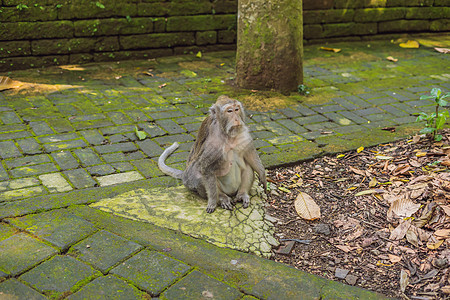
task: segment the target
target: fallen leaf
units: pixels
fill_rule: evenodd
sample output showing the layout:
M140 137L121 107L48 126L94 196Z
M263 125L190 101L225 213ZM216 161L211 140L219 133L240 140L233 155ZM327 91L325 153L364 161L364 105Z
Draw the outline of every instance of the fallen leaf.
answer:
M385 58L390 61L397 62L398 60L398 59L391 56L389 56Z
M389 259L393 264L397 263L401 261L401 257L400 256L392 255L393 254L388 254Z
M344 245L333 245L337 248L347 253L353 250L353 247L348 246Z
M409 40L405 43L400 43L399 46L403 48L419 48L419 43L417 41L411 40Z
M408 275L407 271L402 269L400 275L400 289L402 293L404 293L409 283Z
M376 159L383 160L390 160L395 158L390 156L376 155L378 156L375 156Z
M434 49L439 52L442 53L446 54L450 53L450 49L446 48L439 48L435 47Z
M376 178L374 177L370 180L369 185L369 187L372 188L376 186L378 182Z
M409 243L417 247L419 245L418 241L418 237L416 233L417 232L417 228L415 226L411 225L407 231L406 234L406 238Z
M441 289L442 292L446 294L450 294L450 285L446 285L448 286L443 286Z
M353 172L357 174L362 176L366 176L366 173L363 171L358 169L351 166L349 166L349 169Z
M354 195L356 196L360 196L373 194L377 192L376 190L366 190L359 192Z
M339 154L338 153L337 158L341 158L346 156L343 154Z
M447 216L450 216L450 205L446 205L444 206L440 206L444 211Z
M443 244L444 240L441 240L435 243L431 242L432 243L427 243L427 248L432 249L430 250L434 250L438 248Z
M392 240L399 240L403 238L411 225L411 220L406 220L408 221L404 221L397 226L391 233L389 239Z
M202 53L203 52L199 51L198 52L196 55L197 58L202 58Z
M358 152L356 153L361 153L364 149L364 147L360 146L362 147L359 147L356 151Z
M396 176L400 174L404 174L408 172L411 168L410 166L406 164L403 164L399 166L393 171L393 175Z
M212 298L210 299L214 298L214 296L212 292L206 290L202 292L202 296L205 298Z
M324 47L320 47L320 50L331 51L337 53L341 51L341 49L335 48Z
M427 153L425 152L419 151L417 152L416 153L416 157L423 157L427 155Z
M288 189L284 187L278 187L278 189L286 193L290 193L292 192Z
M165 83L158 86L159 88L163 88L168 85L167 84L167 83Z
M434 233L434 234L437 238L438 239L445 239L450 237L450 229L439 229L441 230L436 230Z
M401 196L391 203L391 205L388 211L388 215L391 215L393 211L396 215L397 215L401 217L410 217L419 209L421 205L419 203L415 203L406 195L401 195Z
M143 131L139 131L136 125L135 128L135 132L136 136L140 139L138 140L142 140L146 138L147 136L147 134Z
M13 80L6 76L0 76L0 91L18 88L23 85L23 83L18 81Z
M301 192L300 192L295 201L294 205L297 212L299 216L303 218L308 220L312 220L319 219L320 217L320 208L313 199L312 197L305 193Z

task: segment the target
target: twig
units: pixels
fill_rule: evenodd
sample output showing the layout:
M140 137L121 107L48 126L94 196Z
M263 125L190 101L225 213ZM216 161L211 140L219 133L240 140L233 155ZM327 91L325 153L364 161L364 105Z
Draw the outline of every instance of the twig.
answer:
M382 229L384 228L380 226L363 220L359 220L364 223L380 229Z

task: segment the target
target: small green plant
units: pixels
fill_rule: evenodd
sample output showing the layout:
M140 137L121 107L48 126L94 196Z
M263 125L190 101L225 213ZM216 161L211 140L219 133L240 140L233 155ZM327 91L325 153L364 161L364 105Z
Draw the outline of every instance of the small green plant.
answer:
M415 121L426 121L425 127L419 132L426 134L431 134L433 139L436 141L442 140L442 135L438 134L438 131L443 128L446 121L450 116L447 110L443 111L439 111L439 107L446 106L448 102L444 99L450 96L450 92L442 96L442 91L438 88L434 88L430 91L430 95L422 95L419 100L430 99L434 99L435 103L435 112L428 114L424 112L421 112Z
M105 9L105 7L101 2L97 1L96 3L95 1L96 6L102 9Z
M23 4L19 4L15 7L20 11L24 9L28 9L29 7L27 5Z
M310 95L310 88L307 86L303 84L299 85L298 86L298 92L302 95L306 96Z

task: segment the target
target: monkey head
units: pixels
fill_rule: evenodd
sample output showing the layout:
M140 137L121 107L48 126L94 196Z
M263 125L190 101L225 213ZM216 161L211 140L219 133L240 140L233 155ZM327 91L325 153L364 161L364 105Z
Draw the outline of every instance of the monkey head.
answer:
M220 125L222 130L227 136L234 137L241 133L244 128L245 124L245 115L242 104L238 101L227 96L223 95L218 98L216 102L210 109L210 114L211 118L216 119Z

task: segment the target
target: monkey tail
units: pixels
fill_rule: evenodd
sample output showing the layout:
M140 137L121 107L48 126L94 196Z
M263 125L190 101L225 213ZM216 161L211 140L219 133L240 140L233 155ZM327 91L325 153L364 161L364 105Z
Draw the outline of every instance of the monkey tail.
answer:
M161 155L158 160L158 165L161 171L166 174L178 179L182 178L183 171L176 169L170 167L165 164L165 161L169 155L171 155L178 147L179 145L176 141L175 143L166 149L164 151Z

